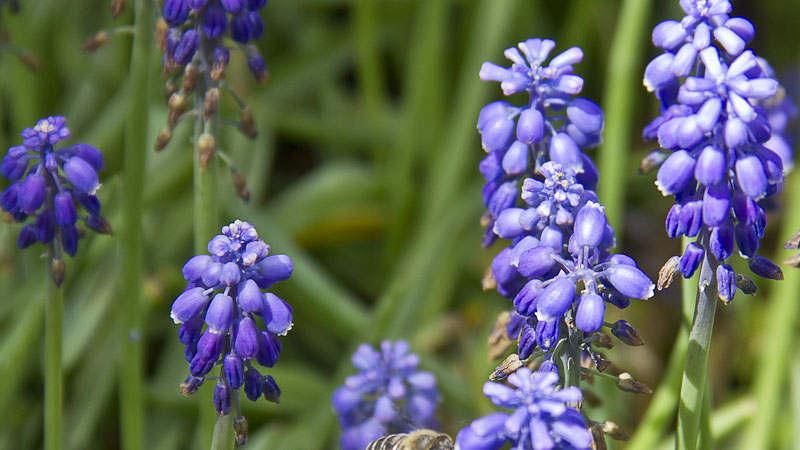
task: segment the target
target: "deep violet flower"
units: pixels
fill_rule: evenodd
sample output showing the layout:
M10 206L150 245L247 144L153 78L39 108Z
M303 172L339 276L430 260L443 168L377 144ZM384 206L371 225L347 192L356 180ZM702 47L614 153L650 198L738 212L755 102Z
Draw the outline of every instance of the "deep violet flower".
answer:
M292 327L292 309L290 305L270 292L261 292L276 282L288 279L293 271L293 262L286 255L269 255L270 248L258 235L254 227L249 223L237 220L222 228L222 234L214 236L208 243L208 254L197 255L188 260L181 271L187 283L186 288L173 303L170 316L176 324L180 324L179 339L185 346L185 357L189 363L190 375L180 387L184 396L193 393L204 381L215 365L221 365L220 375L214 390L214 405L219 414L224 415L230 412L231 404L236 405L235 422L240 423L236 441L242 446L247 435L241 428L243 421L238 405L240 388L250 400L255 401L263 394L266 400L278 403L281 390L269 375L262 375L254 363L269 368L277 363L281 347L278 337L285 335ZM235 395L236 401L230 402Z

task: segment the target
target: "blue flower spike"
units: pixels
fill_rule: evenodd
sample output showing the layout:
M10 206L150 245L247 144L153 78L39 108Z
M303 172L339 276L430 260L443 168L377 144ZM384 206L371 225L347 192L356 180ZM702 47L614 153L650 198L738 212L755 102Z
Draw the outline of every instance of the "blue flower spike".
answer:
M62 141L70 138L70 132L66 125L66 119L61 116L51 116L38 121L34 127L25 129L21 134L23 144L10 147L0 162L0 174L13 182L0 195L0 205L6 213L6 218L13 222L24 223L17 238L18 248L25 248L39 241L50 248L54 282L59 286L63 282L65 268L62 253L74 256L77 252L80 234L79 229L83 226L103 234L111 234L111 226L100 214L100 204L96 194L101 185L97 172L103 168L102 154L94 147L84 144L55 148Z
M181 393L189 396L207 379L217 380L214 390L213 405L220 415L228 415L233 407L237 445L243 445L247 438L247 421L242 417L239 405L240 389L251 401L256 401L263 395L268 402L279 403L280 389L272 376L262 374L256 364L272 368L278 361L281 345L277 337L286 335L292 327L292 309L290 305L270 292L261 292L276 282L288 279L293 271L292 261L286 255L269 255L269 245L260 239L254 227L249 223L238 220L222 228L222 233L213 237L208 244L208 254L194 256L187 261L182 270L187 286L172 304L170 316L176 324L180 324L179 335L180 342L185 345L185 355L191 375L181 384ZM222 366L218 377L208 374L217 365Z

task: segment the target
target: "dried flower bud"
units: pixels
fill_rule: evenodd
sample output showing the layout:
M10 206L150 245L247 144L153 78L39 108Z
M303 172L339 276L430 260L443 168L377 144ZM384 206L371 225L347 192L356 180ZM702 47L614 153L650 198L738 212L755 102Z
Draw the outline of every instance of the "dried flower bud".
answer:
M641 346L645 344L644 340L632 326L626 320L620 320L615 322L611 329L613 335L619 339L624 343L631 346Z
M203 110L204 121L210 120L211 116L216 112L218 107L220 94L218 88L210 88L206 93L204 97Z
M486 291L495 289L497 287L497 283L493 275L492 270L490 265L485 270L481 281L482 285L482 290Z
M168 144L172 137L172 131L168 128L164 128L159 131L154 147L157 152L165 148L166 145Z
M675 273L678 272L679 267L680 263L680 256L672 256L662 267L659 271L659 276L658 280L657 285L659 291L669 287L673 280Z
M624 372L619 375L616 385L620 390L636 394L652 394L652 390L646 385L634 379L630 373Z
M627 441L631 438L615 423L611 421L606 420L603 424L602 429L603 433L616 440Z
M65 274L65 265L64 261L60 257L52 258L51 264L52 274L53 280L56 286L60 288L60 286L64 280Z
M235 417L234 420L234 433L237 445L242 446L246 443L248 436L248 423L244 417Z
M182 90L186 94L193 92L196 86L198 76L199 72L194 64L189 63L184 70Z
M126 0L112 0L110 7L112 16L115 19L119 17L124 11L126 3Z
M597 331L592 333L591 333L590 337L596 337L596 339L593 343L594 346L601 348L611 349L615 346L610 336L606 333L602 331Z
M174 92L170 97L168 103L168 126L170 129L174 128L178 121L180 117L186 109L186 101L184 96L178 92Z
M180 391L183 396L188 396L196 392L198 388L203 384L204 378L190 375L180 385Z
M105 30L100 30L93 36L84 41L82 45L82 50L89 52L93 52L95 51L108 42L110 34Z
M491 381L495 381L502 380L508 377L508 376L519 368L523 366L523 364L520 360L518 354L513 353L507 357L504 361L495 368L492 374L490 374L489 379Z
M590 428L592 435L592 442L591 446L592 450L607 450L607 446L605 440L605 435L602 428L598 423Z
M168 79L164 85L164 103L168 105L171 95L178 91L178 87L174 79Z
M783 261L783 264L789 266L797 268L800 268L800 253L798 253Z
M490 332L488 340L488 357L489 361L495 360L505 354L514 341L507 336L506 329L510 320L510 313L507 311L503 311L498 316Z
M790 249L795 250L799 248L800 246L800 231L799 231L783 245L785 249Z
M638 174L646 174L650 172L661 165L669 154L670 153L663 152L659 150L654 150L649 153L645 158L643 158L638 169Z
M236 192L237 196L244 200L245 202L249 202L250 192L245 175L237 170L232 168L232 174L233 182Z
M111 225L102 217L94 214L90 214L86 220L85 223L88 227L98 233L111 235L113 232Z
M596 368L599 372L603 372L611 366L611 362L607 360L601 355L598 352L593 358L594 363Z
M166 40L167 42L167 35L169 31L169 26L163 17L159 17L156 22L155 31L155 41L157 49L162 53L166 53L167 47Z
M755 295L757 288L754 282L746 276L742 274L738 274L736 278L736 284L739 289L744 293L748 295Z
M252 112L249 107L246 107L242 109L241 108L240 113L241 129L244 135L250 139L254 139L257 135L257 130L256 130L253 117Z
M204 133L200 135L198 142L198 159L201 170L205 170L208 166L213 156L216 149L216 145L215 138L211 135L207 133Z

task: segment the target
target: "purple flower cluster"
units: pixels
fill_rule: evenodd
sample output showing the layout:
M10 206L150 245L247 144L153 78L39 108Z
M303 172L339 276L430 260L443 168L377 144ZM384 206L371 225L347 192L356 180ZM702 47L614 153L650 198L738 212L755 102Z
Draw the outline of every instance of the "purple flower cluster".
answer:
M749 261L751 270L762 277L778 278L782 276L778 266L756 254L766 225L766 215L759 201L776 193L781 187L785 167L790 165L791 151L780 134L781 128L773 130L771 122L779 122L786 113L777 109L772 121L766 106L780 89L767 63L744 48L754 35L754 26L744 18L730 17L731 5L728 0L680 0L686 15L681 21L665 21L656 26L652 36L654 44L665 51L648 64L643 84L662 101L662 114L647 126L644 132L645 139L657 139L661 149L648 156L649 160L660 166L655 184L664 196L674 195L676 200L666 219L667 234L672 238L684 235L697 238L683 253L679 268L683 276L690 277L704 259L707 251L722 264L716 274L721 299L731 301L737 285L728 281L735 276L730 265L724 264L737 247L740 255Z
M32 215L33 221L23 226L18 236L17 246L24 249L37 241L46 244L56 241L55 249L58 254L62 251L72 256L76 254L79 237L78 222L82 221L86 227L101 233L110 233L110 226L100 215L100 204L95 194L100 185L97 172L103 168L103 159L100 151L89 145L81 144L55 149L56 144L70 137L70 131L65 125L66 119L58 115L39 120L33 128L27 128L22 132L23 144L11 147L0 163L0 175L14 182L0 194L0 205L14 221L25 222ZM78 206L87 212L86 216L79 214Z
M255 401L263 394L268 401L279 402L280 390L272 377L260 374L253 361L265 367L274 367L282 347L276 336L285 335L292 328L292 307L274 294L261 291L291 276L294 263L285 255L269 255L269 246L259 238L255 228L249 223L237 220L222 229L222 234L214 236L208 243L208 255L197 255L190 259L181 270L188 283L185 290L174 302L171 309L171 318L180 325L179 338L185 349L186 360L190 363L190 375L180 387L185 396L193 393L202 383L210 371L219 363L223 366L214 391L214 405L219 414L224 415L230 412L231 398L235 397L237 406L240 387L251 401ZM264 330L258 324L261 320L265 324ZM237 407L236 418L241 417Z
M480 165L480 170L487 182L483 191L483 201L488 210L484 221L489 226L483 244L488 247L496 237L491 231L495 220L504 209L514 206L517 200L518 182L522 176L535 174L544 162L552 160L575 172L578 182L593 189L597 182L597 170L594 164L580 149L599 145L604 116L598 105L584 98L575 97L583 88L583 78L574 74L572 65L581 61L583 54L581 48L573 47L552 58L548 66L543 66L555 44L553 40L530 39L504 51L505 56L512 62L511 67L505 68L486 61L480 69L480 78L485 81L499 81L505 96L528 92L528 103L520 108L506 101L495 101L485 106L480 113L477 125L484 149L488 154Z
M341 450L362 450L372 441L387 434L408 432L417 428L437 428L434 415L438 397L434 374L417 370L419 356L409 352L409 344L403 340L394 342L386 340L381 343L379 352L367 344L361 344L352 357L352 363L360 372L347 378L344 385L338 388L332 396L332 405L343 431L340 441Z
M542 371L532 372L528 367L522 367L507 377L513 388L504 384L489 381L484 384L483 391L493 404L505 408L512 409L513 413L498 412L479 418L458 433L456 440L456 448L462 450L497 450L510 443L512 449L527 450L567 450L590 449L592 444L592 436L587 427L583 417L577 409L582 401L582 394L578 387L557 388L558 374L552 371Z
M210 47L213 54L213 60L207 70L224 72L229 60L229 49L223 43L223 37L230 37L235 43L244 45L250 41L260 39L263 34L264 26L259 11L267 4L267 0L165 0L163 11L163 19L169 27L166 37L166 44L163 62L166 71L170 72L191 62L198 48L204 46ZM247 46L248 66L259 81L264 75L266 70L264 60L254 46Z

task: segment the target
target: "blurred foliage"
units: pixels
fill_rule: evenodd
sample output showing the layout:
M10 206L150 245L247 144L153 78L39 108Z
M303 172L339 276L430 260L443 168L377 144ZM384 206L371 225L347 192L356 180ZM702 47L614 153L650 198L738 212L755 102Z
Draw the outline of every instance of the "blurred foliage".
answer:
M283 389L281 405L244 401L244 413L250 423L250 448L334 449L339 431L329 403L330 393L352 370L348 358L358 342L407 338L427 369L437 374L442 395L439 417L444 431L452 434L492 406L481 394L481 385L496 362L486 361L486 339L495 316L508 305L497 293L481 291L480 278L497 250L480 248L480 141L474 125L480 106L501 95L495 84L481 83L476 76L482 60L502 63L502 50L528 37L554 37L558 50L580 45L586 56L576 69L585 79L584 95L600 103L616 92L602 92L609 50L621 1L586 0L553 2L524 0L274 0L262 11L266 33L258 44L271 72L264 88L253 83L240 52L233 54L227 79L255 113L259 136L252 142L224 126L221 145L247 177L252 193L249 205L236 198L227 171L220 171L220 226L238 217L253 223L275 252L289 254L295 261L295 276L276 287L276 293L294 306L295 327L283 341L282 361L270 372ZM99 194L108 220L120 229L120 184L130 36L120 32L94 54L81 51L81 43L97 31L131 24L132 8L112 22L107 0L33 0L22 2L18 14L0 10L0 26L11 39L0 47L0 149L20 143L19 132L45 115L66 115L73 142L86 142L103 150L107 159ZM192 399L179 396L178 385L189 371L168 312L172 301L183 288L180 267L192 254L190 129L182 123L167 148L158 154L147 147L143 314L146 328L141 338L145 344L147 449L203 448L207 444L196 441L199 411L212 409L206 385ZM86 236L76 258L67 261L64 338L66 449L117 449L119 440L116 359L122 357L116 331L122 310L118 308L119 236ZM0 391L0 449L39 448L42 423L43 269L38 246L20 253L15 247L17 225L0 226ZM764 282L755 298L742 297L718 313L710 369L716 433L728 432L727 444L739 441L738 426L752 414L751 386L756 358L766 346L764 309L771 287ZM636 176L638 161L650 148L638 134L658 105L639 84L630 86L635 106L628 116L634 129L628 167L619 170L625 180L624 248L651 277L680 244L664 236L663 220L670 203L652 187L652 176ZM609 357L648 385L658 386L681 317L679 288L673 286L646 303L636 301L623 315L647 339L646 347L611 349ZM800 47L791 36L800 13L800 3L792 0L761 2L735 1L734 14L747 17L757 26L753 48L775 66L791 93L799 90ZM606 403L592 418L615 420L631 435L649 399L612 390L598 380L594 388ZM793 356L791 383L794 401L786 395L774 431L782 449L795 442L800 366ZM159 56L154 48L150 103L148 142L153 142L166 114L159 78ZM655 3L645 29L679 14L676 1ZM777 234L781 205L776 205L763 248L777 248L790 236ZM223 95L223 117L236 118L235 101ZM41 66L34 71L18 57L22 49L37 58ZM725 427L723 413L733 410L742 417ZM644 62L658 53L651 45L645 45ZM796 319L782 333L796 334ZM608 320L624 317L614 309Z

